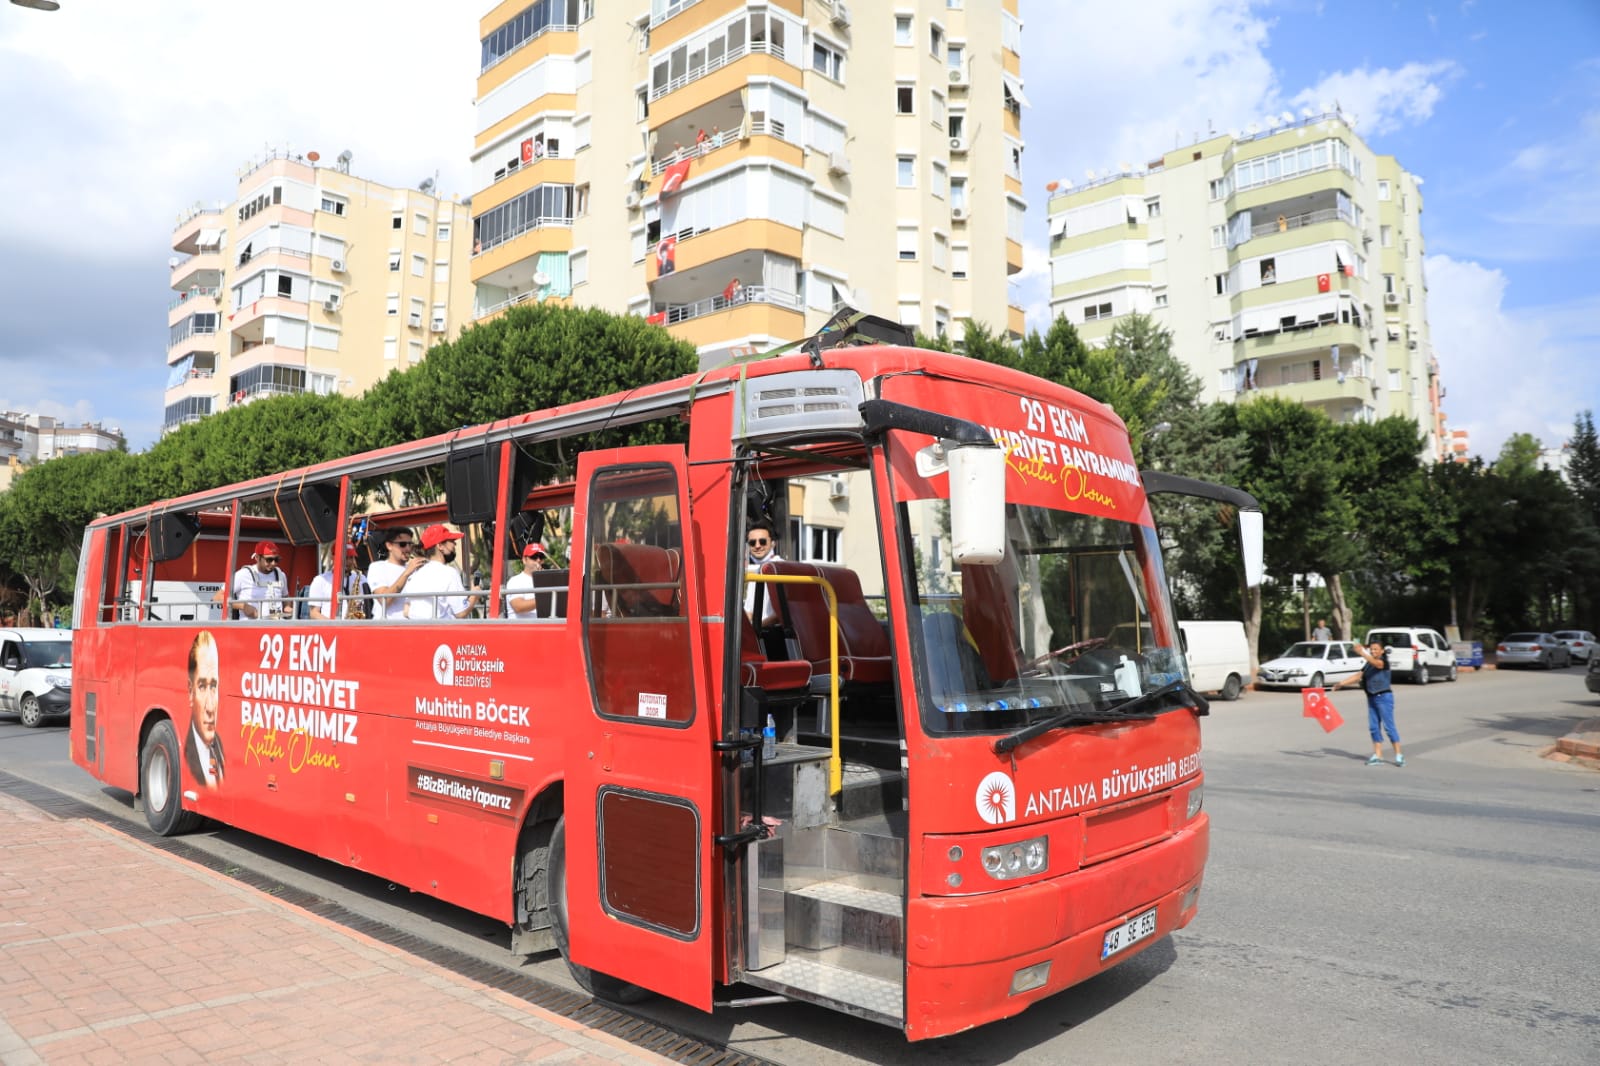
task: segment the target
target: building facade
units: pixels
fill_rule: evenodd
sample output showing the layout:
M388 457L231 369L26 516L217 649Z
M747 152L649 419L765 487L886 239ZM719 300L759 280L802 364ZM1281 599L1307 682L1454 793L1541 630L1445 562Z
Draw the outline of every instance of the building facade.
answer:
M628 19L596 18L594 0L507 0L482 17L472 204L474 315L481 321L525 300L554 300L647 317L697 347L707 364L803 338L846 305L935 333L953 331L968 317L1020 337L1024 314L1009 295L1008 278L1022 267L1022 238L1020 30L1016 0L981 5L919 0L888 6L832 0L641 0Z
M1438 367L1428 329L1420 178L1406 172L1392 156L1376 155L1338 113L1283 118L1266 132L1216 136L1164 155L1138 170L1090 176L1087 185L1053 182L1048 207L1053 315L1066 315L1089 344L1104 340L1121 316L1144 312L1172 333L1174 353L1200 377L1208 400L1275 395L1320 408L1336 421L1370 421L1393 414L1415 419L1425 439L1425 455L1447 457Z
M274 154L243 169L233 204L184 212L173 234L167 383L163 432L260 396L302 392L358 394L390 372L420 362L431 345L455 337L470 320L472 286L467 269L471 224L467 205L433 195L431 180L414 189L385 185L348 174L348 152L329 167L313 152L302 157Z
M50 416L32 413L8 411L0 414L0 491L8 489L15 477L31 464L67 455L122 449L127 445L120 428L105 426L97 422L70 424Z

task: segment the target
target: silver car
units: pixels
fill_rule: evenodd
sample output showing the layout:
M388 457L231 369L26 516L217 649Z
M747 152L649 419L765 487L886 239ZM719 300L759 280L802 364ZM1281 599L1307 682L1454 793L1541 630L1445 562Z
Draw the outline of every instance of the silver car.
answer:
M1535 666L1547 669L1557 666L1566 667L1571 665L1571 657L1567 645L1550 633L1538 632L1519 632L1508 635L1498 643L1496 653L1496 666L1518 665Z
M1552 634L1566 645L1573 660L1588 663L1591 659L1596 648L1600 644L1592 632L1577 630L1559 630Z

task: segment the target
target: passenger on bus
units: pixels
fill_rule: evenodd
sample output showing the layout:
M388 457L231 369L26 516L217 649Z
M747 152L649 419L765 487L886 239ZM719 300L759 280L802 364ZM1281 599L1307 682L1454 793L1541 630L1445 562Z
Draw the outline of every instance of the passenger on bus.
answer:
M482 598L475 587L470 596L462 594L465 590L460 572L454 564L457 543L463 535L442 525L431 525L422 534L422 546L427 558L408 583L408 591L414 595L405 600L405 617L414 620L467 617Z
M188 654L188 690L191 718L184 742L184 759L191 774L198 783L207 788L214 788L221 784L225 774L225 762L222 743L217 727L220 680L219 657L213 634L203 629L197 634Z
M359 619L368 617L370 589L366 579L355 566L358 551L351 545L346 547L344 589L341 594L338 615L346 618ZM331 557L327 568L312 581L308 594L309 614L312 619L327 620L336 617L332 602L334 584Z
M534 619L538 617L537 600L535 593L534 572L548 567L548 556L544 544L537 542L531 542L523 548L523 570L508 580L506 585L508 613L510 617L521 619Z
M427 561L423 555L413 552L414 542L413 531L408 527L395 527L382 531L383 545L387 558L374 560L367 569L367 581L376 601L374 617L381 619L400 619L405 617L405 601L393 595L406 589L410 578Z
M747 554L746 573L758 573L762 565L767 562L784 561L777 551L776 540L772 524L765 520L758 520L750 525L747 531ZM778 621L774 584L762 582L746 582L744 610L758 628ZM758 598L762 605L761 616L758 620L754 614Z
M253 563L239 569L234 575L231 586L231 605L241 618L258 618L281 619L284 615L284 602L289 594L287 578L277 566L279 555L276 545L268 540L257 543L252 555Z

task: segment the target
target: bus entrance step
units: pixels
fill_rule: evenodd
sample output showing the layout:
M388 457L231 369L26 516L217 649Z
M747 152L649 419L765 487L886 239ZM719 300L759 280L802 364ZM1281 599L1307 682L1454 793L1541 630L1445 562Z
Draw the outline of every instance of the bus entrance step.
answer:
M903 958L904 936L903 902L899 894L862 886L846 880L818 881L786 893L785 913L786 941L789 945L809 950L850 949L855 955L866 955L869 965L873 957ZM879 967L858 965L850 968L871 972ZM900 969L897 961L888 972L892 974Z
M744 975L745 983L807 1002L818 1003L873 1022L900 1027L903 1023L903 969L897 968L893 977L876 976L835 963L851 961L837 952L811 952L791 948L784 962Z
M878 817L903 811L904 776L900 771L883 769L873 766L856 763L845 763L841 779L842 786L838 803L840 818L850 820Z

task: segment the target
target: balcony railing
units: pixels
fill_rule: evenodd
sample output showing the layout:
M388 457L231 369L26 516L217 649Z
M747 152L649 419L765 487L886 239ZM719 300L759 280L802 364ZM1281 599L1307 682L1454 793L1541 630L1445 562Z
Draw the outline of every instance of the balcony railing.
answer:
M673 0L671 2L657 6L653 5L648 27L653 28L699 2L701 0Z
M663 96L682 88L688 84L752 53L765 53L787 62L785 47L770 41L750 41L728 50L722 55L695 67L659 86L652 86L649 99L653 102Z
M176 308L191 299L206 297L214 299L218 297L220 290L216 287L191 287L175 297L169 304L169 311Z
M474 319L483 319L514 305L533 299L539 298L541 290L533 289L518 293L498 303L474 311Z
M562 23L551 23L535 31L528 37L514 45L505 52L484 62L480 69L480 75L503 62L525 46L549 33L556 32L572 32L577 29L577 25Z
M1336 208L1307 212L1292 216L1281 216L1275 220L1252 226L1250 233L1251 238L1268 236L1273 233L1284 232L1323 222L1335 221L1343 217L1353 225L1353 217L1346 216Z
M743 135L742 129L719 131L709 135L706 139L688 147L678 147L670 154L653 162L651 166L652 176L660 175L670 166L682 160L703 156L728 143L741 139ZM770 135L782 138L785 133L785 126L781 121L761 119L752 121L749 127L749 135Z
M563 216L539 216L531 220L526 221L516 228L501 234L489 240L479 239L474 243L473 257L483 254L532 230L541 228L554 227L570 228L573 223L573 215Z
M718 295L689 304L667 305L665 324L670 325L715 313L745 304L761 303L798 311L803 310L802 302L797 295L767 288L763 286L745 286L732 296Z
M491 186L500 182L516 176L523 170L545 160L550 159L572 158L572 153L562 153L558 147L554 149L547 148L538 151L532 159L527 162L519 162L516 166L497 170L492 177Z

